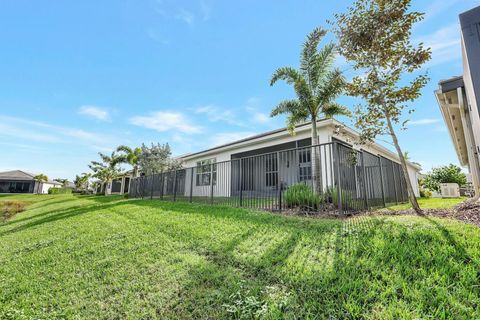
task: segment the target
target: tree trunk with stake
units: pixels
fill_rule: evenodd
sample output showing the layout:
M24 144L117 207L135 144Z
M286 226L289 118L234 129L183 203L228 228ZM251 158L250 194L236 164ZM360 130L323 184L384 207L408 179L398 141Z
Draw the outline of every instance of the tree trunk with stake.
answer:
M395 132L389 116L386 114L387 125L394 144L396 150L400 159L405 181L407 188L409 200L413 208L417 214L422 215L424 214L420 207L416 198L411 181L409 177L407 164L403 153L399 144L398 139Z

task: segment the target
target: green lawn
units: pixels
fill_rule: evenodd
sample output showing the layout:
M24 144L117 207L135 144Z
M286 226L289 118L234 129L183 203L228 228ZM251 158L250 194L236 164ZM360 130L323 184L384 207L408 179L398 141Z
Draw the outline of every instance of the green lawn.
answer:
M396 319L400 318L463 319L480 318L480 229L457 221L409 216L365 216L347 219L319 219L290 217L226 207L142 200L126 200L116 197L77 197L69 195L0 197L0 201L13 199L33 202L28 210L0 225L0 319L104 319L261 318L327 318L334 319L355 318Z
M463 197L459 198L418 198L418 201L421 208L426 209L452 208L466 200L466 198ZM410 209L411 207L410 203L404 203L406 204L394 205L390 206L387 208L395 211L402 210Z

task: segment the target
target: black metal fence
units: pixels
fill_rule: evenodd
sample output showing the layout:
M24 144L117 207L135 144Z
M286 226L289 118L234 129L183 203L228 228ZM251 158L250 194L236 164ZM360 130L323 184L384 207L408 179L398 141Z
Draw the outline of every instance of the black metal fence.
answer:
M316 211L335 211L344 212L359 211L377 207L383 207L391 203L406 202L408 198L405 179L400 164L380 156L374 155L365 151L358 151L340 142L330 143L263 154L220 162L203 161L192 167L135 178L130 181L129 195L134 198L141 198L208 203L276 211L289 210Z

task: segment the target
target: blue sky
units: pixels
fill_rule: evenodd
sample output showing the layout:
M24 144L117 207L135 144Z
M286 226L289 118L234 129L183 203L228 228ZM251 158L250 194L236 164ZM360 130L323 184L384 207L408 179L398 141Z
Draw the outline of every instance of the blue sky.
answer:
M294 97L292 89L284 84L269 87L270 76L276 68L285 65L298 66L299 51L306 35L316 26L328 27L325 21L351 4L348 0L329 1L255 1L197 0L185 1L163 0L68 1L0 0L0 133L0 171L18 169L47 174L51 178L63 177L73 178L75 174L87 171L87 164L97 157L97 152L108 152L121 143L136 147L143 142L169 142L175 155L199 150L257 133L284 126L284 118L270 119L269 112L282 99ZM414 161L420 162L427 171L433 166L458 162L433 94L439 80L462 74L458 14L480 4L479 0L415 0L414 9L426 12L426 19L415 28L413 38L417 41L423 41L433 48L433 59L426 67L431 78L420 99L412 105L417 109L408 130L400 133L400 143ZM348 73L350 67L340 60L337 64ZM352 107L352 99L342 98L342 102Z

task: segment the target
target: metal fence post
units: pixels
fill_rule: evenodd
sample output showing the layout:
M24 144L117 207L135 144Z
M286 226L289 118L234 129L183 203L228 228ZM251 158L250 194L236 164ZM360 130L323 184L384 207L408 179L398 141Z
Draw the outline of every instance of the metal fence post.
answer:
M334 155L333 164L335 168L335 177L337 188L337 196L338 208L339 212L341 212L343 208L342 207L342 195L341 186L340 165L340 152L339 148L338 143L337 141L334 141Z
M214 185L213 183L214 177L214 172L213 168L214 164L210 164L210 176L211 174L210 181L210 201L212 205L213 203Z
M177 170L175 169L174 173L173 190L173 201L176 201L176 193L177 189L176 191L177 183Z
M160 199L163 200L164 196L164 190L165 180L164 182L165 178L165 174L162 169L161 176L161 182L160 195Z
M278 202L278 207L279 211L282 211L282 196L283 182L279 182L278 185L279 185Z
M386 207L385 194L384 185L383 172L382 165L381 156L378 156L379 165L380 171L380 177L381 187L382 199L383 207Z
M398 201L397 188L395 174L395 164L392 160L392 165L393 181L394 179L393 183L394 185L395 201L397 205L398 203Z
M142 199L144 199L145 191L145 176L143 176L142 179Z
M362 162L363 181L364 196L365 208L367 211L369 208L368 201L367 186L367 182L365 164L365 157L363 149L361 152Z
M190 186L190 192L189 201L192 202L193 200L193 190L194 174L194 169L192 166L191 171L191 177L190 181L191 179Z
M155 176L155 172L153 172L153 173L150 180L150 200L154 199L153 198L153 184Z
M243 203L243 170L242 165L243 159L240 159L239 162L239 174L240 192L240 197L239 201L240 203L240 207L242 207Z

